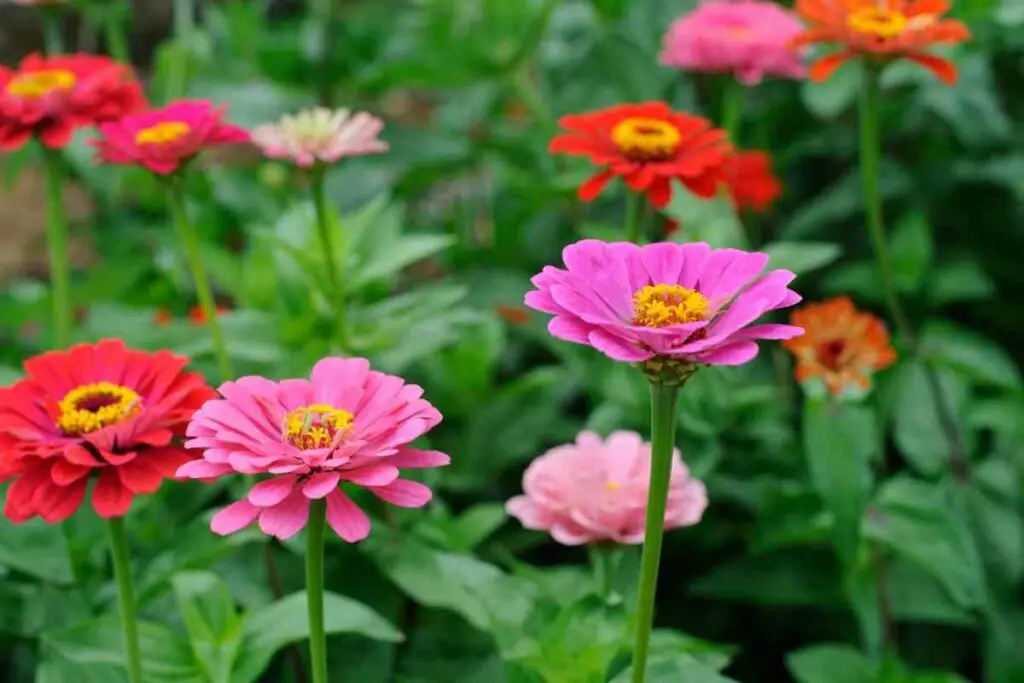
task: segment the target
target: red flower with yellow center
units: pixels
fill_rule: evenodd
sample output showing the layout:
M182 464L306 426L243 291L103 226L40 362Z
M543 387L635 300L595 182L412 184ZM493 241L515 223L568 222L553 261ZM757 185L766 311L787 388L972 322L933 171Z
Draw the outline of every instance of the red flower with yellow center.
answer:
M959 43L971 38L968 30L962 22L940 18L950 9L950 0L797 0L795 9L810 26L791 43L794 47L816 43L837 43L845 46L842 50L827 56L811 66L809 74L813 80L826 80L840 65L857 56L883 61L906 58L926 67L947 83L955 83L958 71L952 62L928 53L928 49L935 45Z
M724 182L734 205L740 209L749 209L763 213L782 194L782 184L772 171L772 158L767 152L755 151L738 152L729 156L724 169Z
M873 372L883 369L896 362L896 354L890 343L890 338L883 321L871 314L858 310L848 297L840 297L823 302L807 305L793 311L790 322L805 329L805 335L783 341L783 346L795 356L797 362L796 379L800 382L816 379L822 380L832 395L838 395L849 389L864 391L870 388L870 377Z
M17 149L32 137L37 137L49 148L62 148L70 141L75 129L117 119L145 107L145 102L140 85L133 78L129 67L102 56L79 54L46 58L34 54L27 56L15 70L0 65L0 151Z
M565 116L558 122L566 132L555 137L549 147L550 152L589 157L592 162L604 168L579 187L579 198L586 202L596 198L612 178L620 175L632 191L644 193L656 207L664 207L671 199L671 180L676 179L698 196L708 199L715 194L729 145L724 131L716 129L705 119L674 111L664 102L618 105L594 112Z

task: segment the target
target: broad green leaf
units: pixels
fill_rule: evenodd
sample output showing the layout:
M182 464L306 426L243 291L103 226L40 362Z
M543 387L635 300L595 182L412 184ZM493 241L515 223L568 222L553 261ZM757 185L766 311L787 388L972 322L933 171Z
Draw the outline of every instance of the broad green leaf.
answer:
M927 368L921 361L913 360L901 365L895 378L897 389L894 419L894 438L901 453L908 459L915 469L926 476L935 477L949 468L951 444L947 429L961 429L959 411L964 399L965 387L947 370L940 368ZM937 400L935 388L928 373L932 374L944 400L941 405ZM939 415L943 403L949 415L944 418Z
M925 293L932 305L936 307L956 303L985 300L995 293L995 285L990 274L975 261L958 261L946 264L940 264L932 270L929 282L925 288Z
M826 550L819 551L800 548L786 548L779 551L755 554L725 563L694 583L691 588L693 594L727 600L768 605L835 606L846 602L840 590L840 579L833 553Z
M1009 463L1003 460L990 459L972 470L971 485L967 493L968 509L968 520L981 556L991 577L990 581L1002 590L1010 591L1024 576L1024 519L1021 514L1021 488L1018 483L1019 475Z
M730 201L721 195L707 201L676 187L670 205L663 210L666 216L679 221L682 227L672 238L677 241L706 241L713 247L747 247L747 239L735 210Z
M897 223L889 239L895 284L898 289L905 292L915 292L919 290L928 274L933 259L934 249L931 233L931 227L925 214L921 212L914 212L905 215Z
M46 581L58 584L71 584L73 578L68 549L63 530L60 525L48 525L40 519L35 519L16 525L3 518L0 522L0 564L25 573ZM0 487L1 498L6 487Z
M405 268L419 261L436 254L455 243L455 238L448 235L404 235L384 247L374 252L365 260L361 260L345 278L345 288L349 291L355 291L366 284L377 280L395 277Z
M921 335L921 350L925 357L949 366L961 372L976 382L1010 390L1020 389L1022 385L1021 373L1012 357L996 343L976 333L944 321L932 321L926 326Z
M207 572L183 572L173 577L174 590L192 649L200 665L212 683L229 683L235 654L241 639L241 621L226 585L214 574Z
M771 243L762 249L770 255L769 265L773 269L786 269L800 275L820 269L834 262L841 254L841 247L835 243L823 242L807 242L786 241Z
M817 82L807 81L801 85L801 99L809 111L819 119L832 119L837 117L856 102L862 81L862 68L851 60L840 68L831 78L824 82Z
M875 679L875 673L871 664L860 652L846 645L832 645L825 644L812 646L786 655L787 666L798 683L872 683Z
M683 681L687 683L737 683L734 679L725 677L715 669L693 658L682 655L661 658L657 657L648 658L645 680L649 683L679 683ZM632 666L620 673L613 679L611 683L628 683L632 680Z

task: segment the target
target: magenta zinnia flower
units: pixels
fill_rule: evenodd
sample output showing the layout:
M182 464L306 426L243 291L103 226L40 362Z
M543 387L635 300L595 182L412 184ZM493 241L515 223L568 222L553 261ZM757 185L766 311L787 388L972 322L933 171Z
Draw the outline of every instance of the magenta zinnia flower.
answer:
M252 375L220 386L223 398L209 401L196 413L188 427L186 447L204 450L203 458L180 467L176 476L206 480L237 473L271 476L252 487L246 498L221 510L212 520L211 530L222 535L238 531L258 519L262 532L286 540L307 525L310 499L326 499L327 522L341 538L354 543L369 534L370 520L339 487L343 482L362 487L383 500L400 507L422 507L430 501L433 492L424 484L399 478L401 469L439 467L451 460L443 453L412 448L407 445L438 424L442 415L423 398L420 386L406 384L401 378L370 370L368 361L358 358L325 358L316 364L309 379L291 379L279 382Z
M789 78L804 78L807 68L801 63L800 55L789 47L790 41L803 30L803 25L795 15L772 2L760 0L713 0L702 4L693 11L676 20L665 35L660 60L663 65L696 71L734 73L738 80L747 85L757 85L765 75Z
M552 335L567 341L590 345L617 361L642 362L658 357L698 364L736 365L751 361L758 353L757 339L786 339L800 335L804 330L788 324L750 325L767 312L795 305L802 298L787 286L796 276L786 269L762 273L768 261L768 254L730 249L712 249L705 243L680 244L665 241L640 247L629 242L607 243L597 240L583 240L565 247L563 254L566 270L549 266L531 280L537 289L526 294L525 305L555 316L547 326Z
M378 139L384 125L382 120L365 112L351 112L345 109L333 110L320 107L301 111L297 115L285 116L277 123L258 127L253 131L252 140L270 158L293 160L299 167L310 167L319 162L331 164L345 157L387 152L388 144Z
M592 432L581 432L574 443L556 447L533 461L523 476L524 495L514 497L506 503L506 510L527 528L549 532L554 540L567 546L606 541L624 544L639 544L644 538L651 464L651 445L635 432L617 431L604 440ZM707 494L703 483L691 477L678 451L673 452L664 528L668 529L697 524L707 506Z

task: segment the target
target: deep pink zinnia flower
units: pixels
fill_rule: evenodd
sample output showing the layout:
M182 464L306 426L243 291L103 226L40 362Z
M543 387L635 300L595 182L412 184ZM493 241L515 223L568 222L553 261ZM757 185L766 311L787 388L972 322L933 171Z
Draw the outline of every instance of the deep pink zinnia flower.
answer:
M243 143L249 141L249 133L243 129L223 122L224 108L215 109L209 101L178 100L160 109L149 110L98 126L102 137L89 142L97 149L97 159L106 163L126 165L137 164L161 175L171 174L203 150L224 144Z
M644 539L651 461L651 445L635 432L617 431L604 440L592 432L581 432L574 443L556 447L533 461L523 476L524 495L514 497L506 503L506 510L527 528L549 532L554 540L567 546L607 541L624 544L639 544ZM694 525L700 520L707 505L706 489L702 482L691 477L676 449L673 454L668 499L664 522L665 529Z
M25 362L26 377L9 388L0 388L0 481L14 479L7 493L4 515L17 524L37 515L53 524L73 515L84 499L91 475L97 475L91 503L101 517L119 517L129 511L134 495L152 493L192 455L172 442L183 435L188 421L196 409L215 395L200 375L183 371L189 360L166 351L151 353L127 349L121 341L112 339L42 354Z
M204 449L203 459L185 464L176 476L209 480L234 473L271 475L251 488L246 498L221 510L212 520L211 530L222 535L238 531L258 519L262 532L285 540L306 526L311 499L326 499L327 522L341 538L354 543L369 534L370 520L339 487L343 481L364 488L389 503L403 507L421 507L431 500L431 490L423 484L399 478L401 469L445 466L451 460L443 453L412 448L407 445L438 424L442 415L423 398L420 386L406 384L401 378L370 370L368 361L358 358L325 358L316 364L309 379L293 379L277 382L253 375L220 386L221 399L209 401L196 413L188 428L187 448Z
M660 60L663 65L697 71L734 73L738 80L747 85L757 85L765 75L789 78L804 78L807 72L798 55L788 45L804 26L794 14L772 2L760 0L713 0L701 4L693 11L675 21L665 35Z
M526 294L525 305L555 316L547 326L552 335L567 341L590 345L617 361L640 362L659 357L699 364L735 365L751 361L758 353L757 339L788 339L803 334L800 327L782 324L750 325L767 312L792 306L802 298L787 286L796 276L786 269L762 273L768 262L768 254L730 249L711 249L707 244L662 242L640 247L629 242L609 243L597 240L583 240L565 247L563 254L566 270L549 266L531 280L537 289Z

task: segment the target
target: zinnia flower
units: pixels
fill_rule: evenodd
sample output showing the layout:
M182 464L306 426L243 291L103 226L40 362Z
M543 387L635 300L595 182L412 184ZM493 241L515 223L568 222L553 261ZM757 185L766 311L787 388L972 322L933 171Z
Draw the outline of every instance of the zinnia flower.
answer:
M769 311L789 307L800 301L800 296L787 287L796 275L786 270L764 271L769 255L732 249L711 249L707 244L662 242L641 247L628 242L608 243L597 240L583 240L567 246L562 253L566 270L549 266L531 280L537 289L526 294L526 306L554 315L547 328L556 338L592 346L614 360L634 362L673 360L691 364L737 365L751 361L758 353L757 340L790 338L803 333L799 327L782 324L750 325Z
M783 342L784 347L794 355L797 361L796 378L799 382L820 379L834 396L849 391L867 391L870 387L872 373L887 367L896 361L896 354L890 343L890 338L883 321L871 314L859 311L848 297L840 297L823 302L807 305L793 311L790 322L805 329L806 335Z
M48 57L32 54L23 59L18 68L13 70L0 65L0 152L19 148L31 137L37 137L49 148L62 148L69 143L76 129L119 118L146 106L140 85L134 80L130 67L101 56L82 54Z
M121 340L104 340L96 344L80 344L66 351L51 351L25 361L26 377L9 388L0 388L0 481L12 479L3 514L17 524L38 515L50 523L60 522L76 512L86 494L89 479L95 474L91 503L100 517L122 517L130 508L134 495L151 493L192 456L172 441L183 434L193 412L214 394L199 374L182 371L189 360L166 351L151 353L127 349Z
M165 175L173 173L203 150L226 144L248 142L249 133L238 127L223 123L224 108L215 109L209 101L178 100L160 109L149 110L125 117L120 120L100 125L101 138L89 142L96 148L99 160L106 163L127 165L138 164L158 174Z
M929 69L945 82L952 84L957 80L957 71L953 62L925 52L932 46L942 44L957 44L971 38L968 30L962 22L940 18L950 9L950 0L797 0L796 10L811 26L793 40L793 46L821 43L838 43L844 47L841 51L828 55L811 66L810 75L813 80L825 80L840 66L851 58L861 57L884 62L899 58L907 58Z
M524 495L514 497L506 503L506 511L529 529L548 531L559 544L570 545L608 541L623 544L640 544L644 537L651 463L651 445L635 432L617 431L604 440L592 432L580 432L575 443L556 447L533 461L526 470L523 479ZM692 478L677 449L673 453L667 505L664 522L665 529L694 525L699 521L707 505L706 489L702 482Z
M729 156L724 167L724 182L734 205L740 209L751 209L758 212L764 212L782 193L782 184L773 173L771 156L766 152L754 150L738 152Z
M253 131L252 140L268 157L293 160L299 167L310 167L319 162L330 164L344 157L386 152L389 146L377 138L384 126L382 120L364 112L353 113L346 109L332 110L319 107L302 111L292 116L285 116L276 124L260 126Z
M660 60L663 65L704 72L731 72L742 84L757 85L765 75L789 78L803 78L806 72L799 55L789 47L789 43L804 27L795 15L772 2L757 0L745 0L734 2L726 0L714 0L701 4L693 11L675 21L664 38Z
M211 479L235 473L271 475L253 486L246 498L221 510L212 520L211 529L220 535L234 533L258 519L262 532L286 540L307 525L310 500L325 499L328 523L341 538L354 543L369 534L370 520L339 487L344 482L364 488L384 501L403 507L422 507L433 497L430 489L423 484L399 478L401 469L438 467L449 463L447 454L410 448L408 444L442 421L440 413L423 398L420 386L406 384L401 378L370 370L368 361L358 358L325 358L316 364L309 379L293 379L277 382L253 375L220 386L221 399L209 401L196 413L189 426L187 447L204 450L203 459L185 464L177 473L179 477Z
M568 131L553 138L549 148L551 152L590 157L591 162L604 168L579 187L579 198L584 201L593 201L613 177L621 176L632 191L644 193L656 207L664 207L671 199L671 180L676 179L698 196L708 199L715 194L729 145L724 131L716 129L705 119L674 111L666 104L659 101L640 104L624 104L589 113L563 116L558 123Z

